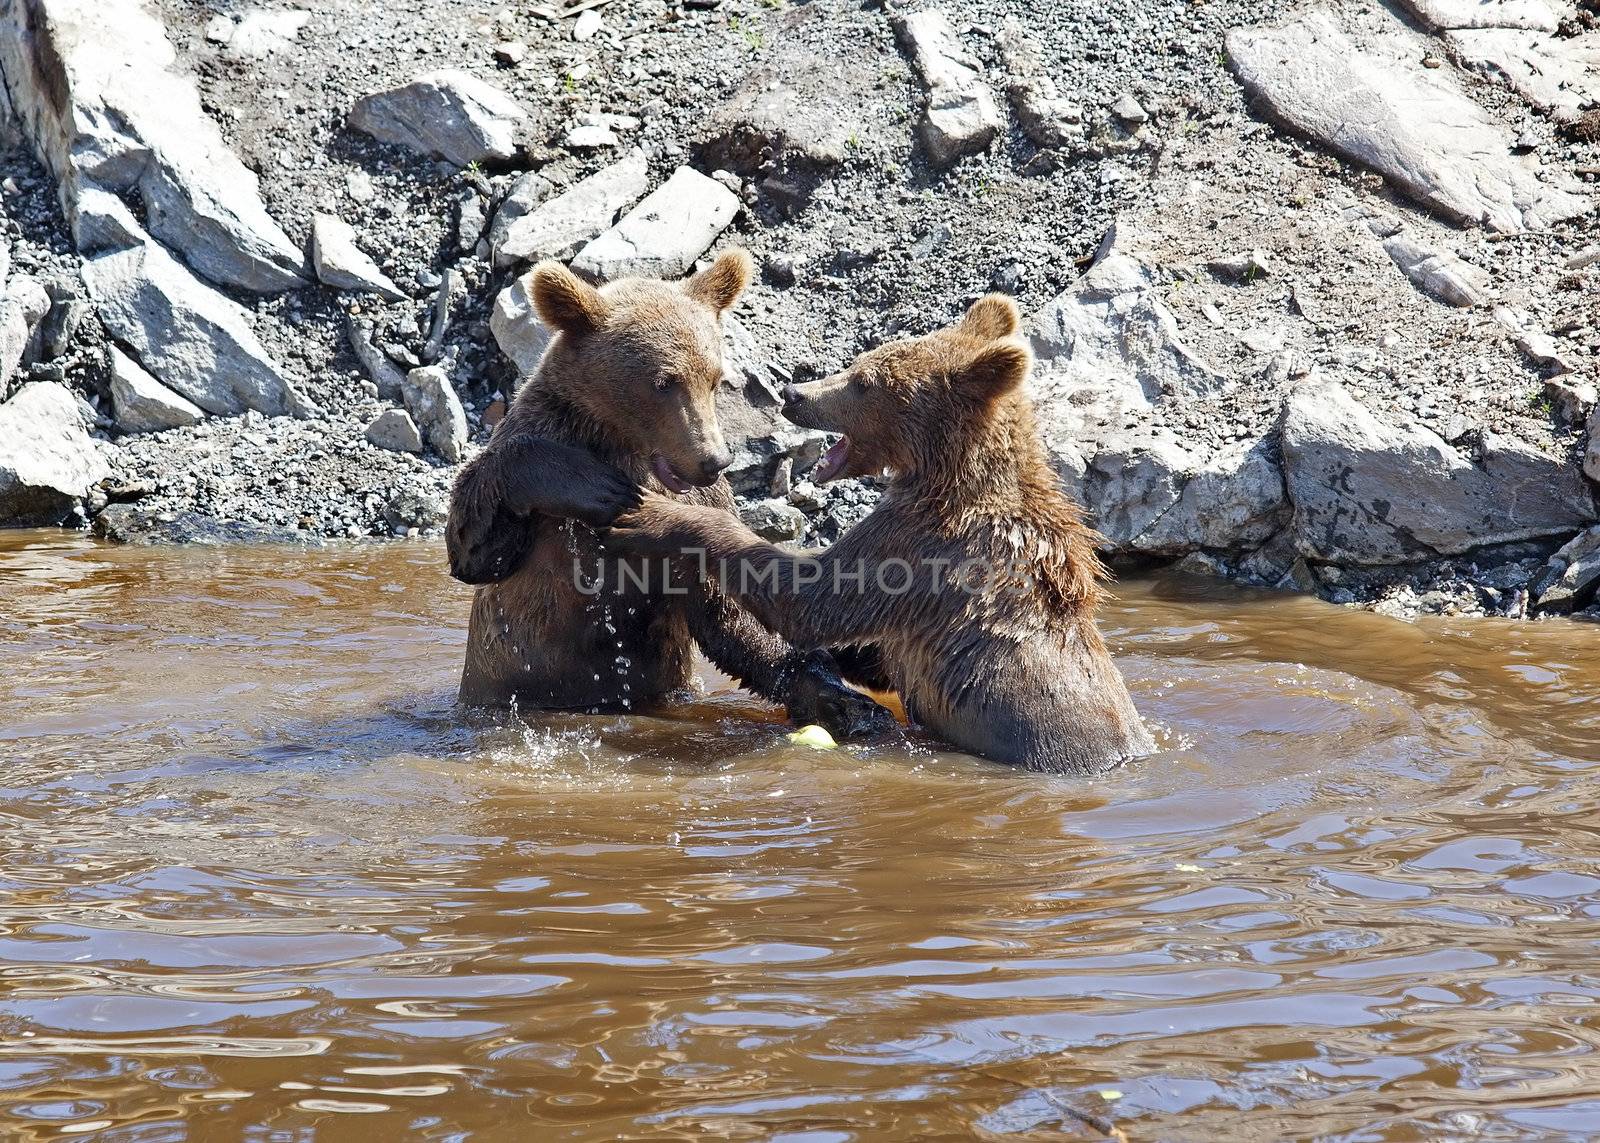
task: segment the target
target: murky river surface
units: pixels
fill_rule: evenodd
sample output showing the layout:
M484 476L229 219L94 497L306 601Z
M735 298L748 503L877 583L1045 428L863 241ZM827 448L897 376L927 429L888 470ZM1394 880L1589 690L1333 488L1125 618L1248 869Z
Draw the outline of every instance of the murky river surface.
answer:
M969 1139L1285 1140L1585 1139L1600 1136L1600 938L1600 629L1565 624L1402 623L1291 598L1223 593L1180 582L1122 585L1105 624L1164 753L1094 782L1023 774L919 746L826 752L789 746L756 705L725 695L658 717L467 718L451 706L470 594L444 576L440 547L402 544L316 551L115 549L54 532L0 536L0 1138L153 1141L764 1139L791 1141Z

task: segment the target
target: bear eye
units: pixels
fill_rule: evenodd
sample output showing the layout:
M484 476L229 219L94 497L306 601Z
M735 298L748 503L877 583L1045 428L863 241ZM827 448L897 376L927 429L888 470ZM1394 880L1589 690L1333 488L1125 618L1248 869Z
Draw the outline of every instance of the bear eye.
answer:
M669 374L659 375L655 382L655 388L660 391L665 391L681 383L681 379L674 375Z

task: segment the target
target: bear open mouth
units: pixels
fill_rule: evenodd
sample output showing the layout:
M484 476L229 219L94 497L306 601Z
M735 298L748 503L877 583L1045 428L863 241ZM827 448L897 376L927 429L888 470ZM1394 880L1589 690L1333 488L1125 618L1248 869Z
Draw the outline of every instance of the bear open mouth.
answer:
M657 479L671 492L678 494L688 492L693 487L692 483L679 476L672 468L670 464L662 454L654 453L652 459L652 470Z
M851 446L848 436L843 436L826 451L813 470L812 477L817 483L826 483L838 477L843 471L849 461Z

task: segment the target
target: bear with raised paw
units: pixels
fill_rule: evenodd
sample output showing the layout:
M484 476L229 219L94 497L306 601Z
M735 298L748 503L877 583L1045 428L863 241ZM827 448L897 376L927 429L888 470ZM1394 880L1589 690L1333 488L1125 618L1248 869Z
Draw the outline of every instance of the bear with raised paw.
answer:
M464 468L455 485L446 532L452 575L477 587L459 696L465 703L545 710L638 710L690 685L695 644L721 670L769 700L785 704L795 722L821 724L839 738L879 734L896 726L892 716L868 696L847 686L826 651L797 651L755 620L713 583L649 581L646 574L595 576L601 554L595 532L640 503L641 487L735 522L731 490L721 473L732 461L715 414L714 393L723 375L721 319L748 285L752 267L747 253L732 250L679 284L630 277L594 288L555 262L537 266L530 286L535 309L555 334L535 374L527 380L484 451Z
M1094 623L1102 572L1091 533L1048 462L1023 384L1033 363L1029 349L1016 336L1020 317L1011 299L994 294L977 302L960 322L927 336L888 343L861 356L841 374L786 390L785 415L800 426L847 434L825 454L815 479L888 473L890 486L874 512L823 552L796 554L763 541L729 514L651 495L616 522L606 541L611 550L655 554L695 564L772 629L801 647L838 648L858 678L875 665L883 683L900 693L912 721L971 753L1041 771L1092 773L1155 749Z

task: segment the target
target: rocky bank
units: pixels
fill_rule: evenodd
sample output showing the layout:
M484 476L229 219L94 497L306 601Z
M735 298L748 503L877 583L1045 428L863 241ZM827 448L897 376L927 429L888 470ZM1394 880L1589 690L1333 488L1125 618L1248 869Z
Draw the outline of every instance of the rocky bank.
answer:
M549 0L545 4L0 0L0 524L80 526L126 542L412 536L438 527L455 467L484 442L545 341L520 280L536 259L561 258L586 275L683 274L727 243L751 248L763 271L731 326L724 420L739 448L733 479L749 521L773 538L829 541L872 506L875 489L857 482L818 488L803 477L825 441L776 419L777 387L830 370L873 342L944 325L981 292L1008 291L1031 313L1040 419L1063 480L1086 505L1118 562L1179 567L1391 611L1599 616L1600 346L1600 6L1593 0L1324 0L1294 7L1244 0L888 0Z

